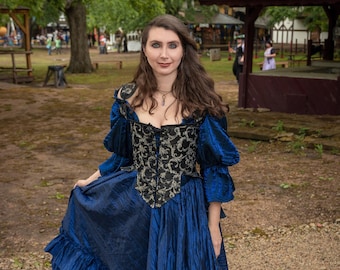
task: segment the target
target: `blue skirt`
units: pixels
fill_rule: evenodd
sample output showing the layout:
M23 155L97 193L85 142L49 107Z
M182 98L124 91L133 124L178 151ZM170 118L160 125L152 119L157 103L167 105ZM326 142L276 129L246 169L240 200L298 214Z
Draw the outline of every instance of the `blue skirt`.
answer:
M181 187L181 192L160 208L151 208L134 188L136 180L136 172L120 171L101 178L84 187L78 187L71 192L68 208L60 229L60 234L48 244L45 250L53 255L52 262L52 268L56 270L104 270L108 269L113 270L228 270L227 262L223 244L220 256L216 259L208 226L207 211L201 178L193 178Z

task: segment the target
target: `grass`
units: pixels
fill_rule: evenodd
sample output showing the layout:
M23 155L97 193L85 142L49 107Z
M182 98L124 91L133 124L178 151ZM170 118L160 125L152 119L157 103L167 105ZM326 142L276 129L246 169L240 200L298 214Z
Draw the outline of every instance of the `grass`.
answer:
M94 49L90 49L90 56L92 60L102 57L109 58L123 58L123 68L119 70L115 67L109 64L101 63L99 69L90 74L66 74L66 79L69 84L75 84L86 85L92 89L101 89L106 88L109 86L117 86L123 83L130 81L134 74L139 61L139 53L130 53L126 55L110 52L107 56L99 55L98 50ZM69 64L69 50L64 50L63 54L48 56L45 48L33 48L31 58L33 68L34 83L42 83L46 76L48 65L54 65ZM234 59L234 55L230 56L227 51L221 51L221 60L217 61L211 61L209 56L207 53L203 53L200 58L202 63L209 75L213 78L215 82L228 81L233 81L235 78L232 72L232 67ZM15 58L17 67L25 67L26 58L22 55L16 55ZM1 66L11 66L10 55L0 55ZM263 61L263 57L253 58L253 72L259 71L258 63ZM263 52L259 52L258 55L263 55Z

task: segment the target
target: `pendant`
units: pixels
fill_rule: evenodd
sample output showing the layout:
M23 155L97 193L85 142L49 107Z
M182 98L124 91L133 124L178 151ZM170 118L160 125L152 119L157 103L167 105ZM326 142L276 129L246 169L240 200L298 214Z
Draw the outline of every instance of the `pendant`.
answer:
M165 106L165 100L166 94L163 94L162 97L162 106Z

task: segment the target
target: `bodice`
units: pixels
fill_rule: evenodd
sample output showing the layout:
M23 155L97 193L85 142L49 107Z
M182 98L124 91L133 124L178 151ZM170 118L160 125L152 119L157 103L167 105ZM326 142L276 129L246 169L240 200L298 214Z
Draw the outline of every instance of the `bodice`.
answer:
M145 201L152 207L160 207L181 192L181 188L189 181L201 180L203 184L207 202L217 201L224 202L233 199L233 182L229 174L228 167L239 162L239 155L237 150L227 134L227 122L225 117L218 118L207 114L200 118L192 117L183 119L182 123L178 125L168 125L157 128L149 124L140 123L137 115L126 100L135 92L136 85L132 83L124 85L115 91L114 97L115 101L112 106L110 118L111 122L111 129L104 140L104 145L108 151L113 152L112 156L100 165L99 169L102 176L117 172L121 170L136 171L136 182L135 187ZM199 174L196 170L196 162L199 166ZM121 98L117 97L119 92Z
M180 192L182 175L186 175L197 176L196 165L196 157L198 133L199 129L197 125L193 124L189 125L174 125L164 126L158 129L152 126L134 121L131 121L132 146L133 152L133 164L138 173L137 176L136 188L140 193L144 200L152 207L160 207Z

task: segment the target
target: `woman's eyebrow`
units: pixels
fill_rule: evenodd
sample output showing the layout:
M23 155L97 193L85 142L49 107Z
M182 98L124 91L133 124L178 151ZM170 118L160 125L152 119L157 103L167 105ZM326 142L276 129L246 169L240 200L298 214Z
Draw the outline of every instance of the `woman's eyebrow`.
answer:
M165 42L157 40L151 40L148 42L152 42L165 43L179 43L181 42L177 40L167 41Z

